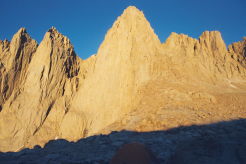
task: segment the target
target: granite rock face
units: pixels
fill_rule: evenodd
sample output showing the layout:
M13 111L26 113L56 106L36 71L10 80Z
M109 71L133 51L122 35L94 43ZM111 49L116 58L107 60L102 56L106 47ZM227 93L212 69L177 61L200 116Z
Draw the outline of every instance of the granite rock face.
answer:
M50 140L62 138L72 141L97 134L108 133L114 130L148 131L163 130L180 126L196 124L204 124L241 118L246 118L245 108L246 88L246 40L231 44L228 50L219 31L206 31L197 40L186 35L173 33L168 37L165 43L161 43L157 36L142 12L130 5L114 23L112 27L107 33L97 53L86 60L82 60L77 56L71 43L68 38L60 33L53 27L47 31L42 41L39 45L28 34L23 27L15 34L10 42L6 40L0 42L0 151L18 151L24 148L38 145L42 146Z

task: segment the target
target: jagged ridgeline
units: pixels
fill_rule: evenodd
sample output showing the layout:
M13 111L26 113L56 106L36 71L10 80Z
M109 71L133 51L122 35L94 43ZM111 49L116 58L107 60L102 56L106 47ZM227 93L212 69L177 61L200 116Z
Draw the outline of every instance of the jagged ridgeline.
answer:
M161 43L141 11L130 5L114 23L112 27L107 33L103 42L99 48L97 53L86 60L80 59L76 54L70 41L53 27L47 31L40 45L29 36L25 29L21 28L13 37L10 42L6 40L0 42L0 151L18 151L25 147L32 147L36 145L43 145L52 139L63 138L70 140L74 140L100 133L108 133L113 130L120 130L125 129L137 131L147 131L160 130L183 125L208 123L239 118L246 118L245 108L246 88L246 39L231 45L227 48L219 32L215 31L210 32L206 31L197 40L182 34L172 33L165 43Z

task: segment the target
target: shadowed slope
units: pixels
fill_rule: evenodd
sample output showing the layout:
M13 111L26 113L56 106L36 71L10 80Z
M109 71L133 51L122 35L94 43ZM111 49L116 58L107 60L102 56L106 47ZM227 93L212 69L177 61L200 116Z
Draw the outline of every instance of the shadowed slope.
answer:
M174 164L185 163L189 164L196 163L246 163L246 147L245 143L246 131L246 120L244 119L231 121L215 123L215 124L195 126L180 127L164 131L146 132L135 132L129 131L113 132L108 135L103 135L93 136L74 142L69 142L65 140L57 140L51 141L44 146L44 149L37 146L32 149L25 149L19 152L0 153L0 162L4 164L7 163L36 163L40 164L45 163L95 163L97 162L102 163L108 163L119 148L126 143L138 142L143 144L154 153L153 154L157 159L159 163L167 163Z

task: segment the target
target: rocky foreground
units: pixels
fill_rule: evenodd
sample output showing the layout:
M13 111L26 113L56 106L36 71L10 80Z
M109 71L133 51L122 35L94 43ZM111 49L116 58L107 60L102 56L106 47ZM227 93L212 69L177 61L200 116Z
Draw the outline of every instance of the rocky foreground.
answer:
M246 145L245 141L246 135L246 119L240 119L226 122L222 122L208 125L181 127L164 131L148 132L133 132L129 131L113 132L108 135L103 135L93 136L74 142L69 142L62 139L50 141L42 148L40 146L36 146L32 149L26 149L16 152L0 153L0 163L4 164L7 163L44 164L48 163L57 164L89 164L93 163L98 164L109 163L112 158L120 147L125 144L135 142L144 144L153 154L157 160L155 163L179 164L195 164L199 163L206 164L220 163L227 164L242 164L246 163Z

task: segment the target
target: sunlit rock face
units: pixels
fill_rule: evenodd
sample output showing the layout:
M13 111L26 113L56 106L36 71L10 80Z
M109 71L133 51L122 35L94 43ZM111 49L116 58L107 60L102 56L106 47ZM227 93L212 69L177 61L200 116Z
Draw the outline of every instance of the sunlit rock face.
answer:
M26 147L32 147L36 145L43 145L50 140L62 138L72 141L95 134L108 133L114 130L150 131L161 130L187 125L198 124L203 124L240 118L246 118L245 108L246 104L246 60L245 56L246 44L245 40L232 44L227 48L219 31L205 31L197 40L186 35L173 33L168 37L165 43L161 43L142 11L130 5L117 19L107 33L103 42L99 48L97 53L86 60L82 60L77 56L71 43L68 38L60 33L53 27L47 31L42 41L39 45L28 34L23 27L15 34L10 42L6 40L0 42L0 151L18 151Z

